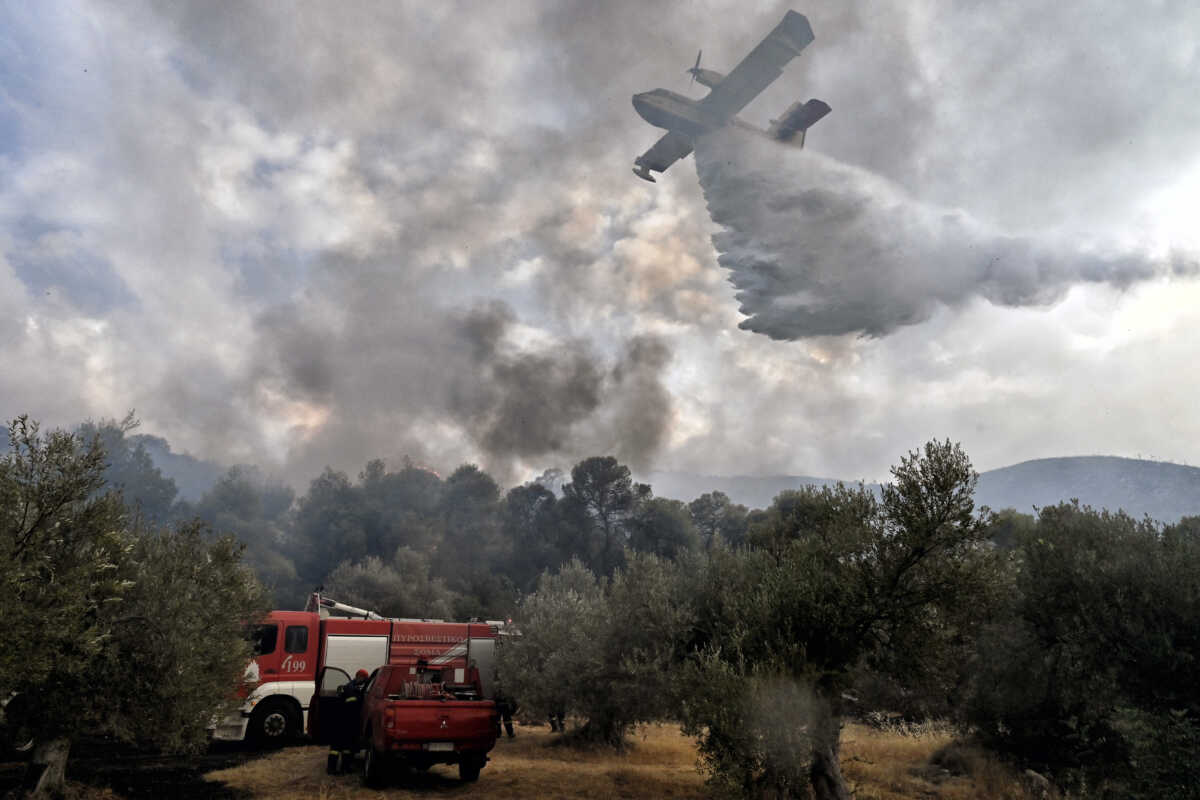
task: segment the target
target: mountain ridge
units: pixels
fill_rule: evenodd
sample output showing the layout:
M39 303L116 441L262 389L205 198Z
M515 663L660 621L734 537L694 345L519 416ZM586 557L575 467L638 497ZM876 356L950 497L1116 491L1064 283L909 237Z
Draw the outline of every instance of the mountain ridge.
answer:
M1024 513L1033 513L1035 508L1075 499L1094 508L1121 509L1136 517L1148 516L1162 522L1173 523L1183 516L1200 515L1200 468L1166 462L1111 456L1072 456L1034 459L980 473L975 499L977 506L987 506L995 510L1012 508ZM841 482L856 486L859 482L803 475L733 476L700 475L683 472L653 471L640 478L650 483L657 496L689 500L710 491L721 490L734 501L752 508L765 508L780 491L799 488L804 485L827 486ZM880 484L866 484L877 491Z

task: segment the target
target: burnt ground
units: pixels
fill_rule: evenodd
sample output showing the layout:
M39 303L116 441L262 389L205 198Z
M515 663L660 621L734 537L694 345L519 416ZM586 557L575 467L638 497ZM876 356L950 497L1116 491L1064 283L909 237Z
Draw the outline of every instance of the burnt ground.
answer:
M241 744L215 743L204 753L192 755L169 755L141 750L106 739L89 739L73 744L66 772L68 780L100 789L107 789L128 800L242 800L249 796L218 783L205 781L202 775L211 771L236 766L264 755L271 751L258 751ZM0 798L19 786L25 771L25 762L0 762Z

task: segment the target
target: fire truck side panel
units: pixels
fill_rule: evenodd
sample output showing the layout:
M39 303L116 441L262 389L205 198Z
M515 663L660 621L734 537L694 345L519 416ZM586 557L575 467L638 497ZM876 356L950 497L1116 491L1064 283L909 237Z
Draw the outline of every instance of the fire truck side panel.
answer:
M388 637L384 635L357 635L331 634L326 639L326 647L324 660L322 666L339 668L352 677L358 669L365 669L368 673L388 662Z

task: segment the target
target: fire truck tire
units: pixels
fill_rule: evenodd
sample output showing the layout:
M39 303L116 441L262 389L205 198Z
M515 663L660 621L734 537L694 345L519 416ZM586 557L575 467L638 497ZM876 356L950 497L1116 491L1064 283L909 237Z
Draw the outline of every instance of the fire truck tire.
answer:
M465 754L459 764L459 771L460 779L465 782L474 782L479 778L480 772L486 762L486 756L479 754Z
M294 704L284 700L268 700L258 706L251 715L248 733L249 737L261 747L278 747L297 736L300 728L300 715Z

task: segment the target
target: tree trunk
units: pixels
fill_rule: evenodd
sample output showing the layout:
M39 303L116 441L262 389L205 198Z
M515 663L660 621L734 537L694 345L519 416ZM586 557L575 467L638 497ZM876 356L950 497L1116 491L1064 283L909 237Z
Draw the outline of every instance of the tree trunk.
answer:
M840 737L842 726L842 717L831 715L821 719L814 726L814 733L810 774L811 786L816 800L851 800L852 796L841 773L839 759Z
M22 787L23 796L32 800L49 800L62 797L65 789L65 769L71 745L70 739L60 738L42 742L37 742Z
M624 726L619 724L614 718L606 716L589 717L578 733L580 739L607 745L619 751L625 748Z

